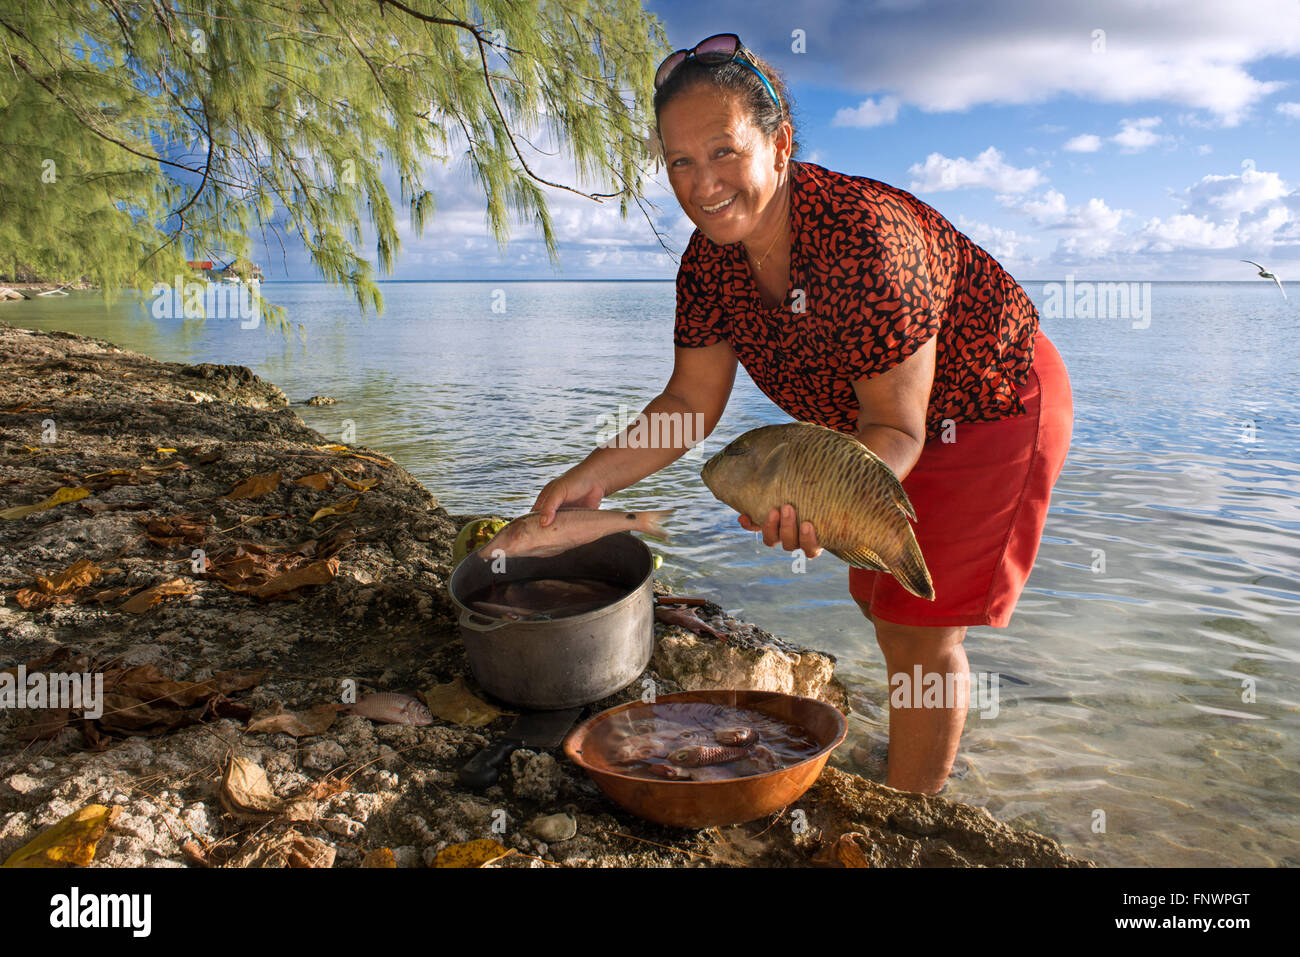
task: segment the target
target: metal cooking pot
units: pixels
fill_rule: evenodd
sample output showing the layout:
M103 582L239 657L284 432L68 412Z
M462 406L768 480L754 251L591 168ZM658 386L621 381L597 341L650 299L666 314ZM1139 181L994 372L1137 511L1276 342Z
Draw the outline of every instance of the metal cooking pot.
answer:
M653 555L646 545L627 531L606 537L552 557L506 559L504 572L494 575L491 564L476 549L454 569L449 582L449 595L459 611L459 626L474 677L486 691L508 703L539 710L562 709L590 703L626 687L645 670L654 649ZM489 617L470 608L464 600L495 584L538 578L580 578L600 579L632 590L612 604L578 615L553 620L521 621Z

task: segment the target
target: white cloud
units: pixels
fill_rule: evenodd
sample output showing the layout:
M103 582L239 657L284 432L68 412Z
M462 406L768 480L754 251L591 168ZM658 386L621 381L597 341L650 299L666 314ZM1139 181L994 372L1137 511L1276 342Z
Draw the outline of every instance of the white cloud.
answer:
M1222 214L1232 217L1254 212L1262 207L1271 205L1289 195L1293 191L1277 173L1257 170L1253 160L1243 160L1241 175L1222 175L1208 174L1184 192L1186 209L1193 212Z
M837 111L832 120L832 126L841 127L855 127L866 128L893 123L896 119L900 108L900 100L894 96L883 96L878 101L871 98L866 99L857 108L842 108Z
M1014 231L971 220L959 215L957 225L964 232L975 242L1000 261L1015 258L1017 248L1030 241L1030 237L1019 234Z
M1124 152L1137 152L1150 147L1162 141L1164 137L1153 132L1153 128L1161 124L1161 117L1147 117L1135 119L1121 119L1121 129L1119 133L1111 137L1110 141L1120 146Z
M1067 151L1078 152L1095 152L1101 148L1101 140L1099 136L1092 134L1082 134L1072 138L1065 143L1062 148Z
M962 110L984 103L1042 103L1064 96L1117 104L1160 103L1203 111L1221 125L1234 126L1282 83L1253 75L1266 59L1300 56L1300 21L1294 0L1253 0L1248 9L1218 0L1136 4L1129 0L1092 0L1082 18L1077 5L995 0L972 4L963 0L937 0L884 13L864 8L858 0L807 0L799 5L799 26L807 30L809 40L820 37L818 57L786 57L790 79L863 92L889 88L903 103L931 111ZM719 22L753 22L745 41L763 53L789 49L788 17L754 18L752 0L715 0L709 14ZM1099 27L1106 31L1105 52L1093 52L1092 31Z
M1300 103L1296 102L1282 102L1277 104L1276 108L1278 112L1290 118L1296 119L1300 119Z
M1043 180L1042 174L1035 168L1015 168L1004 162L1002 155L995 147L990 146L973 160L964 157L948 158L939 153L931 153L923 163L913 164L908 171L913 178L909 189L918 192L933 192L967 188L989 188L1001 193L1022 193L1040 184Z
M1207 144L1201 144L1196 147L1197 155L1209 155L1212 151L1212 147Z
M1027 198L1004 195L996 197L1000 203L1014 213L1027 216L1041 227L1066 234L1058 241L1057 254L1075 258L1102 258L1123 243L1123 235L1119 227L1124 217L1131 215L1130 211L1113 209L1103 200L1095 197L1080 206L1069 207L1064 194L1054 189L1048 189L1041 197Z

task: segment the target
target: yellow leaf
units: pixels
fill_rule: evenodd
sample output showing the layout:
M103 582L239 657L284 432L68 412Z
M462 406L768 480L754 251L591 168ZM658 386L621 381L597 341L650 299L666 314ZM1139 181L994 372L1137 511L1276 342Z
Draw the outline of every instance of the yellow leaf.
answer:
M452 845L440 852L435 859L434 868L480 868L511 853L511 850L504 847L496 841L488 839L481 839L473 841Z
M318 519L329 516L345 514L354 511L361 495L356 495L349 499L340 502L332 506L322 508L315 513L309 521L309 523L315 523Z
M0 512L0 519L15 519L24 517L67 503L79 500L90 495L90 489L79 487L64 487L59 489L51 496L42 502L32 505L11 508Z
M361 868L396 868L397 864L392 850L386 847L376 849L367 853L360 864Z
M11 854L4 863L3 867L56 867L87 866L93 861L98 842L123 810L116 806L111 808L97 804L91 804L69 815Z
M171 453L176 453L178 450L175 448L157 447L155 451L160 454Z
M428 689L422 695L431 712L437 717L460 725L474 727L487 725L504 713L477 697L465 686L463 678L458 677L451 682Z
M380 482L379 478L366 478L359 481L353 481L344 475L337 469L333 469L334 474L346 485L351 489L355 491L366 491L375 486Z
M117 610L134 614L141 614L151 608L167 596L176 595L191 595L194 590L192 583L183 578L173 578L140 592L121 604Z
M341 444L333 443L314 447L317 451L328 452L348 452L348 447Z

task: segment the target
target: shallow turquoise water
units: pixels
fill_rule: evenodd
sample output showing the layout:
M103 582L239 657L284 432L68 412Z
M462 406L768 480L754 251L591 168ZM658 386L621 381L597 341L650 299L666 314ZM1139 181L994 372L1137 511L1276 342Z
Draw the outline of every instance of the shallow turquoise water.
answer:
M1054 496L1037 564L1008 629L973 628L965 642L973 671L1000 674L999 714L985 719L972 709L962 744L970 769L946 793L1057 836L1073 852L1114 865L1300 865L1300 543L1300 305L1262 283L1155 283L1147 329L1123 319L1045 319L1043 326L1066 360L1075 391L1074 443ZM320 392L339 398L337 407L296 407L305 421L335 439L350 419L357 442L385 451L418 477L453 512L525 512L543 484L590 451L605 417L625 404L633 415L661 389L671 369L672 283L389 283L384 316L361 318L345 293L319 284L267 284L263 291L305 329L306 341L220 319L202 323L150 319L126 302L109 309L88 296L4 305L0 320L95 335L164 360L243 363L299 400ZM787 419L741 372L726 416L696 462L680 461L614 498L632 507L678 506L663 573L681 590L712 596L730 610L796 642L834 651L854 699L853 734L882 730L889 688L871 630L847 594L847 566L825 553L796 575L785 552L762 547L705 489L697 476L702 459L748 427ZM1042 283L1025 284L1037 303L1045 302ZM1254 701L1243 701L1243 682L1254 683Z

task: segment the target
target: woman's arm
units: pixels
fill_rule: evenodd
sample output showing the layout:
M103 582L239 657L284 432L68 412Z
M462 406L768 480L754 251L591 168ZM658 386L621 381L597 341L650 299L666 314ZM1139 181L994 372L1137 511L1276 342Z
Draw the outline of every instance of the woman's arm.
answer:
M926 415L934 378L937 338L936 334L909 357L882 374L853 382L860 406L857 438L888 465L901 481L911 471L920 455L926 439Z

